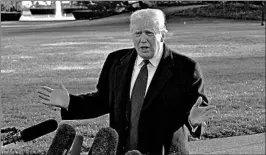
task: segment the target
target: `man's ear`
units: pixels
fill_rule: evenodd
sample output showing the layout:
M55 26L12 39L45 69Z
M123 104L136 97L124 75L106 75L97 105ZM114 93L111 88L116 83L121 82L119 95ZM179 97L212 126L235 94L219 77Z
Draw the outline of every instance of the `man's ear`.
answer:
M161 34L161 42L164 42L166 35L165 31L164 33L163 31Z

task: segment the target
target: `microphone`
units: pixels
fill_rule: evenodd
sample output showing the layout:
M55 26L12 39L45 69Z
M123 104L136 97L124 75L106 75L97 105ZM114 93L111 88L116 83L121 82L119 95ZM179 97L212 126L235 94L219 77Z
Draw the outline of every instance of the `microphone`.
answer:
M96 135L90 150L88 155L116 155L116 152L118 144L118 134L115 130L115 129L108 127L104 127L106 128L101 128Z
M1 141L3 141L3 145L6 145L12 143L21 142L19 141L27 142L42 136L51 132L55 130L58 126L57 121L53 119L50 119L38 124L31 127L25 129L21 131L21 130L14 128L16 127L5 129L1 129L1 133L7 132L7 135L3 137L1 137Z
M83 136L79 134L78 133L75 137L74 141L69 152L70 152L70 155L80 155L82 144L83 140Z
M58 128L54 138L48 150L46 155L58 155L67 154L68 151L71 146L76 134L76 132L74 128L70 125L63 123L61 124L60 124Z
M125 155L142 155L142 153L140 151L136 150L130 150L132 151L128 151Z

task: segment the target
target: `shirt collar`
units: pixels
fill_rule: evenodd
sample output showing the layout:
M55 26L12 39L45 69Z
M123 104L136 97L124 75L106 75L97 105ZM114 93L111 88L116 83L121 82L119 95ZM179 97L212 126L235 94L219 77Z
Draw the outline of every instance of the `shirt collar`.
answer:
M159 52L159 54L155 55L153 58L149 59L150 63L152 66L157 68L158 65L160 61L163 54L163 47L162 47ZM143 61L144 59L138 55L137 56L136 65L138 65L139 66L143 64Z

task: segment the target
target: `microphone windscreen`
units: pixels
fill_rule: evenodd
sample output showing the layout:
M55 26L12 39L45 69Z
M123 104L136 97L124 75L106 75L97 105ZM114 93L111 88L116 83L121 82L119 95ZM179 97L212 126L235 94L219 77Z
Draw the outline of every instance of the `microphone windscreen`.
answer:
M125 155L142 155L142 153L140 151L136 150L130 150L132 151L128 151Z
M78 133L75 137L74 141L69 152L70 152L70 155L80 155L81 151L81 149L83 141L83 136L79 134Z
M48 150L46 155L62 155L66 149L68 151L72 144L75 137L76 133L75 129L70 125L62 123L63 124L60 124L58 128L54 138Z
M96 135L90 150L91 155L116 155L116 153L118 142L118 133L113 129L109 127L104 127L106 128L101 128Z
M30 141L37 138L54 131L56 130L58 126L57 121L53 119L50 119L46 121L33 126L25 129L22 131L21 132L21 139L25 142Z

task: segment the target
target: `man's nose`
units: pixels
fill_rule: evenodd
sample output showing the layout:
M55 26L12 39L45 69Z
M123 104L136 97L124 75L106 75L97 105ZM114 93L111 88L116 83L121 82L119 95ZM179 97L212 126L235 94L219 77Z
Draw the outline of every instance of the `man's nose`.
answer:
M147 35L144 33L142 33L140 37L141 44L142 43L148 42L147 41Z

